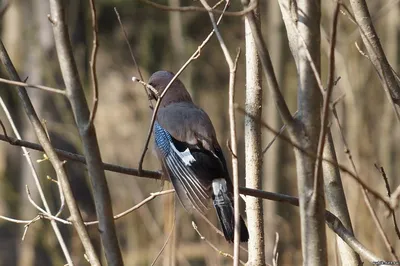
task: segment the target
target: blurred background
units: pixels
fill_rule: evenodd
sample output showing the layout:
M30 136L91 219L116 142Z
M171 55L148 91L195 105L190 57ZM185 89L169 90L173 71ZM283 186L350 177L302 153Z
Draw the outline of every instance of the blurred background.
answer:
M204 40L212 28L207 12L168 12L149 5L143 0L96 0L100 46L97 59L97 73L99 81L99 105L95 123L103 161L137 169L152 114L142 85L132 83L131 76L138 76L113 7L118 9L131 45L145 80L155 71L162 69L176 72ZM387 194L384 183L374 164L383 165L393 191L400 183L399 170L399 126L371 64L356 48L355 42L364 50L357 27L348 15L340 14L339 21L336 60L336 74L341 78L334 90L333 99L341 97L337 107L341 124L360 177L383 194ZM126 265L149 265L156 257L174 226L173 235L156 265L231 265L231 260L221 255L200 239L190 223L195 220L200 232L222 252L232 253L232 247L199 217L187 215L171 194L157 198L129 215L116 221L117 230ZM22 79L28 78L28 83L64 88L54 44L52 29L47 17L49 10L48 0L2 0L0 6L0 21L1 37ZM228 139L228 85L229 71L217 40L214 36L202 51L200 56L180 76L197 104L207 111L215 126L219 140L229 163L231 155L225 146ZM65 260L48 221L41 220L31 225L23 241L24 226L0 219L0 265L12 266L51 265L65 265ZM0 141L0 215L27 220L34 218L38 212L29 202L25 190L27 185L35 202L40 202L32 175L20 148ZM297 76L277 1L260 1L262 28L281 88L292 113L296 112ZM298 209L283 203L264 202L266 253L270 264L276 231L279 235L279 265L302 265ZM45 120L54 146L81 153L80 141L69 105L62 96L29 88L29 94L41 119ZM81 78L89 103L93 100L89 63L92 46L92 31L89 1L66 0L65 2L71 39ZM342 177L355 235L366 247L387 260L393 260L388 251L365 203L359 186L344 174ZM264 155L263 186L265 190L297 196L295 165L291 146L278 139ZM398 0L375 1L371 0L367 3L388 59L395 71L399 70L400 54L400 12ZM140 202L151 193L170 186L159 181L106 172L113 202L114 214L119 213ZM85 220L95 220L95 212L84 165L67 161L67 171ZM10 108L13 118L25 140L38 142L18 100L15 90L1 83L0 94ZM225 16L219 28L233 56L239 47L244 53L244 19L239 16ZM322 63L322 79L326 81L327 59L334 1L322 1L321 45ZM49 161L35 164L52 211L57 212L60 202L57 185L46 177L56 178ZM400 253L400 242L395 233L392 220L382 206L372 199L372 205L394 250ZM72 227L60 224L63 234L78 265L88 265L83 256L83 249ZM278 130L282 125L274 105L269 96L268 89L264 84L263 120ZM236 88L236 102L244 107L245 75L245 59L243 55L239 59ZM350 166L336 122L332 117L331 126L340 164ZM237 113L240 179L244 185L243 115ZM333 234L328 228L329 265L341 265L336 253L336 242ZM145 158L144 169L159 171L160 167L152 152L152 144ZM170 6L201 5L198 1L181 0L157 0L157 3ZM90 234L99 248L96 226L90 226ZM6 126L9 135L13 135L3 111L0 111L0 118ZM274 137L267 131L263 131L263 146ZM230 11L242 9L240 1L232 1ZM212 209L207 217L217 226L216 217ZM34 160L42 158L42 153L30 152ZM247 254L242 250L241 259L246 262ZM0 77L8 78L2 67ZM70 215L66 208L62 216L66 218Z

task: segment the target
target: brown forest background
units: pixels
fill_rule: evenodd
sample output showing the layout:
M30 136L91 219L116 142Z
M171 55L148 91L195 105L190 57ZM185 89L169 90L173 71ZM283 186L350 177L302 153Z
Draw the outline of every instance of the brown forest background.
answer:
M99 105L95 123L103 161L136 168L143 148L151 116L146 96L141 85L132 83L131 77L137 74L113 7L119 11L135 55L146 80L152 72L162 69L177 71L201 43L212 28L207 12L169 12L152 7L143 1L119 0L96 0L100 48L98 53L97 70L99 82ZM340 121L358 172L362 179L382 193L386 193L385 184L374 163L383 166L393 189L399 185L400 133L393 111L384 94L373 66L356 48L355 43L363 50L360 34L356 26L346 14L340 14L336 50L336 75L342 77L334 89L333 99L341 98L337 105ZM22 79L29 77L28 83L64 88L55 51L52 28L47 18L49 9L47 0L13 0L2 15L0 24L2 39ZM150 265L165 242L174 221L174 196L168 195L156 199L115 222L126 265ZM228 110L228 84L229 72L217 41L214 36L199 56L181 76L197 104L206 110L213 122L228 162L229 154L225 144L229 137ZM41 220L31 225L23 241L24 226L0 219L0 265L64 265L64 259L48 220ZM232 247L199 218L189 216L177 202L174 234L157 265L230 265L231 260L222 256L209 247L192 228L191 221L195 219L201 233L222 251L232 253ZM0 141L0 215L22 219L32 219L38 212L28 201L25 186L29 187L33 199L39 199L31 174L20 148ZM288 47L286 35L277 1L260 1L262 31L268 46L279 82L292 113L296 112L297 83L295 66ZM278 248L280 265L301 265L300 230L298 209L282 203L264 202L264 217L267 261L271 263L271 255L277 231L280 237ZM62 96L31 89L29 94L41 119L45 120L55 146L81 153L80 141L69 105ZM92 35L89 2L69 0L67 6L71 38L82 81L89 101L92 93L89 70ZM263 189L297 196L295 163L291 146L279 139L264 155ZM369 249L387 260L391 258L365 204L358 184L342 174L345 192L356 237ZM399 71L400 55L400 7L398 1L371 1L367 4L388 59L395 70ZM119 213L140 202L151 193L161 190L161 182L109 172L106 173L112 197L114 213ZM67 162L67 170L86 220L95 220L94 211L85 177L85 168L77 163ZM18 102L15 90L1 84L0 94L5 100L24 139L37 142L26 116ZM244 52L244 25L242 17L225 16L219 28L232 54L239 46ZM332 19L333 1L322 1L321 39L322 61L322 80L326 81L330 26ZM58 188L46 176L56 178L49 161L36 163L46 195L54 210L59 206ZM382 204L372 201L384 230L396 251L400 253L400 242ZM264 84L263 107L263 119L278 130L282 126L274 105ZM85 265L80 242L70 226L60 225L75 257ZM236 90L236 101L243 106L245 83L244 55L238 63ZM243 115L237 114L240 181L244 184ZM331 119L331 126L339 162L345 165L349 165L335 119ZM328 228L329 265L339 265L333 233ZM159 164L150 151L145 158L144 169L159 170ZM197 1L162 0L157 3L175 6L200 5ZM273 136L268 131L263 131L263 148ZM233 1L229 10L241 10L241 2ZM42 153L31 151L30 155L36 160L42 158ZM0 117L11 134L9 124L1 110ZM212 209L209 214L210 220L218 224ZM8 77L2 68L0 77ZM63 217L68 217L68 211L64 211ZM92 226L93 236L97 226ZM210 5L217 3L209 0Z

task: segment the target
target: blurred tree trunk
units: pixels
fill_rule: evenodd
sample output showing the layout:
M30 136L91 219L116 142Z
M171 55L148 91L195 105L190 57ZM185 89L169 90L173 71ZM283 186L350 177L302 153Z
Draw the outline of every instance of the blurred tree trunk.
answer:
M267 15L263 17L267 28L266 33L272 63L274 66L276 77L281 89L283 95L285 94L284 71L286 64L287 55L284 41L285 35L283 22L277 1L268 1L267 8ZM272 146L268 149L264 155L264 173L263 188L268 191L278 192L281 185L283 185L282 179L283 151L282 141L278 137ZM275 232L279 232L277 207L279 203L272 201L264 201L264 209L265 247L266 258L267 262L272 262L273 250L275 243ZM282 124L276 107L273 99L269 94L267 89L266 94L263 98L263 106L266 106L266 110L263 114L264 121L268 121L269 125L278 131ZM265 131L263 134L263 149L272 140L275 135Z
M46 75L52 75L53 71L46 66L46 55L50 53L54 46L52 31L47 16L49 12L48 1L44 0L32 0L24 2L24 25L25 33L22 41L27 44L23 49L27 53L24 62L23 69L20 73L22 81L28 77L30 83L37 84L44 84L46 79ZM32 173L30 168L24 158L22 172L22 181L20 189L21 202L20 209L21 216L26 215L33 217L37 211L29 202L26 193L25 185L28 185L32 197L36 202L40 202L38 199L38 193L33 181ZM38 244L36 237L37 230L30 230L28 237L21 245L21 254L19 258L19 265L24 266L35 265L35 255L37 261L41 261L44 254L35 254L35 248ZM44 114L47 110L45 102L51 100L52 94L38 90L27 90L31 100L39 116L44 119L49 119L54 112L48 112L48 117ZM32 140L36 140L36 136L28 120L25 119L22 134L23 139ZM41 157L41 153L35 152L29 152L34 162ZM45 188L54 185L42 178L42 186ZM41 165L38 164L34 166L39 169ZM51 256L51 259L56 259L58 256ZM52 238L52 234L47 235ZM34 27L35 31L31 30Z
M36 25L36 14L32 17L32 1L26 1L18 0L12 2L4 18L4 30L3 35L5 44L9 51L10 55L20 74L25 75L30 72L29 63L38 63L35 57L39 44L34 38L35 32L29 30L28 26ZM29 202L27 196L25 187L28 186L31 192L32 197L37 203L37 191L32 178L32 173L25 159L22 155L20 159L14 162L20 165L20 186L19 190L20 202L18 206L18 216L24 219L33 217L36 211ZM35 259L36 230L30 230L24 241L20 243L17 249L18 254L17 258L18 260L17 264L27 266L34 265ZM33 140L35 139L29 123L25 116L23 116L22 123L19 127L19 131L24 139ZM36 73L30 73L30 82L34 83L38 81ZM39 102L37 98L32 99L36 107ZM20 231L17 235L22 235L24 228L19 226ZM36 71L40 71L40 66L38 66ZM21 155L21 149L17 150ZM25 79L23 75L21 79ZM34 156L34 153L29 156Z
M23 65L25 55L23 47L27 44L23 41L25 32L24 21L24 0L16 0L11 3L7 11L2 19L2 39L8 50L10 56L14 61L15 65L20 71ZM7 185L2 184L3 188L8 185L8 191L2 191L2 200L7 203L9 208L7 214L20 217L19 207L21 200L19 196L19 187L22 183L21 174L21 163L24 159L20 149L7 145L5 148L6 155L5 159L4 172ZM9 231L9 240L4 237L1 242L6 241L7 245L1 248L7 252L1 252L1 259L4 264L9 265L16 265L22 252L20 242L21 232L21 227L16 224L9 224L4 230ZM20 128L22 123L21 109L15 105L15 92L11 90L2 94L7 102L13 115L15 124ZM33 248L29 248L27 258L33 258ZM9 134L12 134L6 119L1 119L7 127ZM29 217L24 215L22 218ZM14 190L11 192L11 187Z

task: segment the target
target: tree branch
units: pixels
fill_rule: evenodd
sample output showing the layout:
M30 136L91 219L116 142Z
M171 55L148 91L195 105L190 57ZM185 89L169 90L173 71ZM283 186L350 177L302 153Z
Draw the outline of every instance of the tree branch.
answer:
M93 91L93 95L92 112L91 110L88 126L89 127L93 124L97 110L98 102L98 82L96 70L96 63L98 47L99 47L97 34L98 35L97 17L96 13L96 9L95 5L94 0L89 0L90 4L91 13L92 19L93 42L90 63L90 69L92 81Z
M176 12L207 12L209 11L205 8L194 6L176 7L172 7L156 3L149 0L138 0L140 1L151 6L165 11ZM245 8L241 11L236 11L226 12L223 10L212 9L211 12L218 14L222 14L223 13L228 16L243 16L250 12L256 8L257 8L257 4L255 5L251 5Z
M368 56L371 62L374 66L377 72L384 90L388 93L388 97L392 98L394 103L400 106L400 88L399 83L396 79L395 75L386 57L372 21L368 8L367 4L365 0L349 0L353 10L355 19L359 28L362 39L365 46L367 50Z

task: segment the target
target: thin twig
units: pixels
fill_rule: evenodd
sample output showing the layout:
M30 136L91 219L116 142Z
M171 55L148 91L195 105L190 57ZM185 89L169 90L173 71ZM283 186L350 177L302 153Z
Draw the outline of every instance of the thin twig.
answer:
M387 191L389 198L391 197L391 191L388 179L386 175L386 173L383 167L376 164L375 165L376 169L380 172L381 175L384 180ZM396 233L398 238L400 239L400 231L397 224L397 221L395 212L393 210L392 214L393 222L395 230Z
M30 220L23 220L12 218L6 216L0 215L0 219L1 219L11 222L19 224L27 224L33 221L37 216L34 218Z
M143 80L144 79L139 66L133 53L133 50L128 39L127 33L123 24L119 13L116 7L114 7L114 12L115 12L119 23L121 28L124 35L125 40L127 45L132 59L135 66L137 70L141 80ZM146 87L144 87L146 94L149 96L147 92ZM150 100L150 106L152 106L152 102Z
M22 147L23 154L24 154L30 169L37 189L42 202L46 210L46 211L50 213L50 208L46 199L35 168L32 159L29 155L28 150L24 147ZM52 221L51 225L62 250L66 260L68 264L73 265L73 261L63 238L59 229L56 223ZM0 96L0 104L11 126L11 127L18 139L22 139L8 109L3 100ZM25 227L25 232L23 238L25 235L28 227ZM5 133L4 124L3 129ZM1 46L2 44L0 40Z
M224 252L220 250L212 243L203 236L200 232L195 222L193 221L192 220L192 225L194 229L200 237L200 239L204 241L213 249L219 254L222 256L229 258L233 260L234 260L234 258L231 254L227 253ZM239 260L239 261L241 265L245 265L245 263L243 261Z
M168 194L174 193L175 190L174 189L170 189L170 190L161 191L159 192L151 193L150 196L145 199L139 203L125 211L121 213L114 216L114 220L117 220L138 209L145 204L151 201L157 197L160 196ZM97 221L92 221L90 222L85 222L85 225L91 225L96 224L99 222Z
M162 99L172 84L189 64L194 60L198 58L203 47L206 45L213 35L215 31L213 30L212 30L202 43L192 55L178 71L175 75L167 85L163 92L159 97L153 111L153 114L151 120L150 126L148 131L146 140L144 148L139 161L139 165L138 167L139 175L142 171L142 167L145 155L147 151L149 143L153 129L157 112L160 107L160 104ZM218 20L217 25L218 25L221 20L223 16L223 12ZM224 8L224 12L228 6L228 1Z
M393 208L397 208L400 201L400 184L393 193L391 197L390 198L391 203L392 207Z
M176 7L172 7L160 4L147 0L138 0L144 3L154 7L165 11L178 12L208 12L208 10L204 8L195 6ZM211 12L218 14L225 13L225 15L230 16L243 16L250 12L256 8L257 8L257 2L258 4L257 0L254 5L251 5L245 8L241 11L237 11L225 12L222 10L217 10L213 7Z
M99 95L98 84L97 74L96 70L96 66L97 54L99 45L98 36L98 29L97 20L96 7L94 1L95 0L89 0L92 20L92 26L93 38L92 43L93 41L90 63L90 68L93 90L93 97L92 110L90 114L89 121L87 127L91 127L94 121L96 115L98 104Z
M32 88L41 90L58 94L64 95L64 96L66 95L66 91L62 89L59 89L41 85L36 85L30 84L23 82L15 81L2 78L0 78L0 83L10 84L11 85L22 86L28 88Z
M151 264L151 266L154 266L157 261L161 255L168 243L172 235L175 228L176 218L176 211L175 200L175 196L174 199L174 217L170 232L169 233L166 240L165 241L162 247L158 253L156 257Z
M40 207L36 202L32 199L30 191L27 185L26 186L26 191L28 198L29 202L33 205L33 207L37 209L43 217L44 218L51 220L54 220L60 222L64 224L71 224L72 226L72 223L61 218L57 217L53 215L49 212Z
M42 216L38 215L25 225L24 226L24 231L21 239L23 242L30 226L31 225L35 223L37 221L41 219L41 217Z
M322 170L322 160L325 143L326 135L328 131L328 117L330 109L330 101L334 85L335 65L335 51L337 30L338 18L339 13L340 9L340 3L336 1L333 18L331 37L329 60L329 71L328 77L327 88L326 92L322 91L324 97L323 106L323 110L321 122L321 126L318 144L317 153L317 159L315 164L314 173L314 181L312 201L316 203L311 206L317 206L316 201L321 198L319 194L325 192L320 190L323 181Z
M272 145L276 140L284 131L285 130L287 125L285 123L280 129L278 133L274 135L273 139L269 142L262 152L263 156L267 151ZM293 116L295 119L298 113L298 111L296 111Z
M147 89L151 90L152 93L157 96L157 98L159 97L158 92L153 86L149 84L142 80L144 79L140 78L142 79L138 79L137 77L132 77L132 81L135 82L137 82L141 84L146 88L144 89Z
M0 119L0 125L3 131L3 133L8 142L11 142L11 140L8 136L6 129L2 121Z
M276 235L275 238L275 242L273 250L273 254L272 258L273 266L278 266L278 262L279 254L278 250L279 238L279 233L277 232L274 234Z

